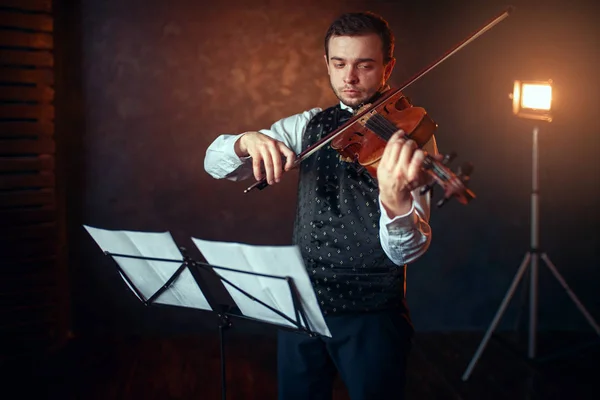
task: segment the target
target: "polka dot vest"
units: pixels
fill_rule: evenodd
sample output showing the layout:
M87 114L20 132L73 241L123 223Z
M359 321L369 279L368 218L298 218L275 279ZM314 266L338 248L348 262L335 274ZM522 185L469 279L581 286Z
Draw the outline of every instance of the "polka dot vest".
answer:
M293 236L294 244L299 246L320 306L325 315L346 312L360 312L404 306L404 268L392 263L381 248L379 234L379 222L380 214L377 183L367 172L359 173L355 165L340 160L338 153L327 145L307 159L300 166L299 178L298 207ZM320 112L309 123L301 145L303 150L339 126L351 115L338 105Z

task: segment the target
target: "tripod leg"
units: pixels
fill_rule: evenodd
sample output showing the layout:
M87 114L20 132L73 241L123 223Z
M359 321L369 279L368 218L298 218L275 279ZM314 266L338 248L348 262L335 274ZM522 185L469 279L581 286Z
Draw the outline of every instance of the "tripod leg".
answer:
M531 253L527 252L514 278L512 283L507 292L493 320L486 333L475 354L463 375L461 380L466 381L470 375L477 361L480 357L491 336L502 316L509 302L513 295L516 288L522 277L531 258Z
M523 311L525 308L525 304L527 300L529 291L529 275L525 275L523 278L522 292L520 295L520 299L521 301L517 310L517 314L515 320L514 331L519 332L521 331L522 321L521 323Z
M531 360L535 357L536 347L537 321L538 295L537 296L538 274L539 254L536 248L531 255L530 283L529 301L530 299L529 308L529 326L528 349L528 356Z
M556 268L544 252L541 257L555 277L566 291L569 296L584 316L588 322L600 337L600 328L593 318L586 309L569 287Z

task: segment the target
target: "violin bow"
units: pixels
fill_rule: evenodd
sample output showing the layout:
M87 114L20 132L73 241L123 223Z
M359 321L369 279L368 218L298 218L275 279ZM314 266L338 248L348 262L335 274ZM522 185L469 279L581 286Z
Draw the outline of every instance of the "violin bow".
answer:
M514 6L508 6L505 10L485 23L482 27L473 32L436 60L409 79L396 89L390 90L386 92L369 107L365 107L359 112L335 130L309 147L299 154L292 168L296 167L304 160L309 157L321 148L330 142L343 132L357 120L381 104L394 95L404 90L463 48L508 17L514 10ZM243 191L247 193L255 188L262 189L269 185L264 177Z

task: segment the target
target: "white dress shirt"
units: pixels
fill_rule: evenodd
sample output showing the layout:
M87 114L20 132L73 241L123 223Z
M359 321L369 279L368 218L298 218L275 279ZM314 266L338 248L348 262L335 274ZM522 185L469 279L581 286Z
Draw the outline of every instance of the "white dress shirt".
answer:
M382 247L389 258L397 265L401 266L413 262L425 253L430 244L431 238L431 229L429 225L430 211L430 194L420 195L419 188L412 192L413 200L412 207L406 214L390 218L379 200L380 214L379 238ZM207 149L204 164L206 172L215 178L237 181L251 178L253 174L250 157L239 158L234 151L234 144L244 133L239 134L223 134L217 137ZM268 129L259 129L260 132L284 143L297 154L301 153L302 137L311 118L323 109L313 108L303 112L284 118L276 122ZM422 148L430 154L437 154L437 147L433 136ZM348 109L344 104L340 103L342 107Z

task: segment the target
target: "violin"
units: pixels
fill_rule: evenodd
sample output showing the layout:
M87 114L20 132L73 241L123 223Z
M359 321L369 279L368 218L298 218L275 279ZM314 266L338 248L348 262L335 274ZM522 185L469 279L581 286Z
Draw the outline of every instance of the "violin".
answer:
M404 131L404 137L415 141L420 149L431 139L438 126L422 107L414 107L406 97L399 91L395 91L376 107L369 104L362 107L367 111L362 117L355 119L345 131L332 140L331 147L339 153L342 161L357 163L360 169L366 170L373 178L377 177L377 168L387 143L393 134L399 130ZM475 198L475 194L467 188L467 183L473 170L472 163L464 163L457 173L452 172L447 166L456 156L455 152L445 156L441 162L426 153L423 167L434 179L434 181L444 188L444 197L436 204L439 208L452 197L457 198L460 203L465 204ZM421 190L421 194L425 194L432 189L433 185L426 185Z
M406 88L482 34L509 16L515 7L509 6L508 8L465 39L429 66L398 88L385 90L374 102L361 106L352 118L298 155L293 167L298 165L328 143L338 152L342 160L355 163L365 170L376 180L377 168L388 140L398 130L404 131L404 137L415 141L420 148L430 140L438 126L423 107L415 107L402 93ZM464 163L455 173L447 166L456 156L455 152L443 156L443 160L439 161L427 153L422 167L444 191L444 197L436 203L439 208L450 199L455 198L462 204L466 204L477 196L467 187L474 166L470 163ZM266 177L246 189L245 194L255 188L262 189L268 186ZM421 188L421 194L425 194L433 188L433 183Z

